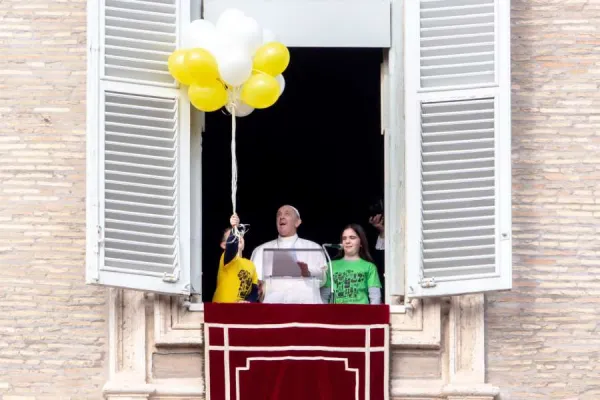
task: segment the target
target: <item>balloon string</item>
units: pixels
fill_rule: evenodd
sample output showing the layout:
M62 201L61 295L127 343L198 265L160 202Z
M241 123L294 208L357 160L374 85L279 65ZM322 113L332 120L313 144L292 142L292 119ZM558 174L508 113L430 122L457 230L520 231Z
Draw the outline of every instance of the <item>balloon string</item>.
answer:
M232 122L232 132L231 149L232 165L231 188L231 200L232 202L233 214L237 214L237 178L238 172L237 168L236 147L236 109L235 102L231 100L230 106ZM236 225L233 229L234 235L239 237L240 233Z

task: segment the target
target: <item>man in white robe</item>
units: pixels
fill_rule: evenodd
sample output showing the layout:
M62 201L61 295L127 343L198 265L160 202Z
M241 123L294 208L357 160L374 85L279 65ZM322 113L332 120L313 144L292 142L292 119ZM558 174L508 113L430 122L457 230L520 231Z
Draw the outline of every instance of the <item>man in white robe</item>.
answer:
M308 284L320 286L324 283L327 262L323 251L297 251L294 255L303 277L307 278L304 287L297 279L295 283L291 281L286 284L282 281L278 282L277 290L267 289L264 302L279 303L302 303L321 302L317 286L316 299L309 293ZM278 235L277 239L267 242L257 247L252 254L251 259L255 265L259 279L264 281L271 273L271 271L265 271L264 258L264 249L321 249L320 245L312 241L298 237L297 230L301 223L300 213L294 206L284 205L278 209L276 220Z

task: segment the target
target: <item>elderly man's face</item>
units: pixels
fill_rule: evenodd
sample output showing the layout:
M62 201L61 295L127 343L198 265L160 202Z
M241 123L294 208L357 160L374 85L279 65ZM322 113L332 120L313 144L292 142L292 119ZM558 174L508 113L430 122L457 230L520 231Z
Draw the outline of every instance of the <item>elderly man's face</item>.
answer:
M301 221L293 208L289 206L283 206L278 210L276 219L277 223L277 228L279 235L283 237L287 237L295 235L299 226Z

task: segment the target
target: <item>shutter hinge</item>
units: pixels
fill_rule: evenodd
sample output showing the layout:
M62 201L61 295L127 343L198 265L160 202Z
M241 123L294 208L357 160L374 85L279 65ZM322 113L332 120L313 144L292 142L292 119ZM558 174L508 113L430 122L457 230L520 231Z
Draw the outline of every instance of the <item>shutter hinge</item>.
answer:
M173 272L172 274L163 273L163 278L162 280L167 283L175 283L179 281L180 277L180 269L178 266Z
M104 242L104 239L102 227L99 225L96 226L97 234L97 239L95 243L94 244L94 251L95 253L99 253L100 247Z
M435 278L431 277L433 278L424 278L418 283L420 284L422 288L431 288L436 287L436 285Z

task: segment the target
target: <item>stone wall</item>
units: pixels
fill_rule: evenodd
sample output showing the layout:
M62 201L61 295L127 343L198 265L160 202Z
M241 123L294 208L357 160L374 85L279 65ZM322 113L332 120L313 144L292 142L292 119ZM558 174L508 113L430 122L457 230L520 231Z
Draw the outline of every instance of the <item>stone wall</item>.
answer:
M487 296L487 380L501 388L501 399L600 399L600 336L598 332L600 319L600 13L600 2L596 0L512 0L513 164L514 291Z
M106 380L104 361L106 357L106 301L105 290L84 285L85 245L85 111L86 73L86 0L49 1L45 0L2 0L0 4L0 139L0 399L9 400L100 399L102 386Z

